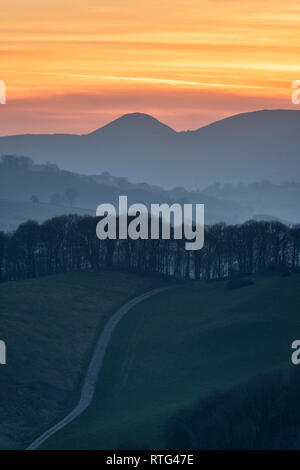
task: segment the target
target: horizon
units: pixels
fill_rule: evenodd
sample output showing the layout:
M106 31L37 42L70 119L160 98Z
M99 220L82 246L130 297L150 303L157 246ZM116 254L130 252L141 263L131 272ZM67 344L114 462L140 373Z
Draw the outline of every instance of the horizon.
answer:
M33 132L21 134L10 134L2 135L0 131L0 138L5 137L11 137L23 135L73 135L84 136L92 134L105 127L125 117L135 115L146 116L151 118L163 125L168 127L177 133L191 132L195 132L199 130L209 126L226 120L232 118L248 114L253 114L263 112L299 112L300 109L280 108L269 109L259 109L251 111L247 111L226 116L225 118L218 119L207 124L197 127L190 129L180 129L178 130L174 128L168 123L163 121L157 117L153 115L139 111L134 111L129 113L125 113L116 117L100 126L93 129L86 133L58 132L50 133L46 133Z

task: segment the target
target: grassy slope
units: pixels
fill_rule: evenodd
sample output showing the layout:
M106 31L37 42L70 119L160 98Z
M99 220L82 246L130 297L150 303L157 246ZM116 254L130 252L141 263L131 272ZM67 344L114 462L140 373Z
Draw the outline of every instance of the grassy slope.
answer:
M147 300L135 308L121 322L113 336L99 383L96 397L90 408L80 417L45 443L43 448L164 448L164 426L169 415L180 408L188 406L200 397L217 390L222 390L247 380L257 374L290 367L291 342L299 336L300 326L299 308L300 296L300 275L284 278L268 278L256 280L255 285L236 290L228 290L224 283L186 285Z
M72 408L78 397L82 375L85 371L95 342L108 316L128 299L162 284L154 280L127 274L113 273L94 274L82 273L50 276L40 279L0 284L0 339L5 340L7 347L7 365L0 367L0 448L21 448L32 439Z

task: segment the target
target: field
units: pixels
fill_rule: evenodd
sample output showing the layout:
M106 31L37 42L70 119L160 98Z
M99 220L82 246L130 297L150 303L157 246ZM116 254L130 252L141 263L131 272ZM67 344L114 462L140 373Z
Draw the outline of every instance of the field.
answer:
M99 381L96 395L91 406L72 423L45 442L42 449L157 449L165 447L165 426L168 418L176 411L190 406L198 399L219 390L223 391L247 381L254 376L277 370L286 370L291 367L291 342L299 337L300 327L299 307L300 297L300 275L295 275L288 277L270 277L255 279L255 284L240 289L230 290L224 282L187 284L144 301L133 309L120 323L114 332Z
M23 448L37 435L68 412L77 401L82 377L89 362L94 344L108 316L129 299L162 284L162 282L131 274L108 272L102 274L86 273L74 273L50 276L44 278L0 284L0 338L6 342L7 350L7 365L0 366L0 449Z

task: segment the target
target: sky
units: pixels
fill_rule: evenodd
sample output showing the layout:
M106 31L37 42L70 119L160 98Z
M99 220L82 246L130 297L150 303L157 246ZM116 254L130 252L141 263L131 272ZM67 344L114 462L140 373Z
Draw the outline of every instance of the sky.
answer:
M6 105L0 105L0 135L24 133L87 133L126 113L139 112L149 113L177 130L195 129L214 121L237 113L262 109L295 108L291 100L291 83L300 79L300 1L211 0L102 0L1 0L0 55L0 80L5 82L7 90Z

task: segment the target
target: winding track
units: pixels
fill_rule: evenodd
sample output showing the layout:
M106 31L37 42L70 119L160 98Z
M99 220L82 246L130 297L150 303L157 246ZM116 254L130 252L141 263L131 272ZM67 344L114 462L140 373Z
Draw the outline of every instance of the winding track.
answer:
M97 342L93 355L83 382L80 399L75 408L64 418L46 431L29 445L26 450L35 450L51 436L71 422L77 417L91 404L94 394L100 371L102 367L105 353L109 344L113 331L125 314L134 306L144 300L163 291L178 286L169 286L152 290L137 297L128 302L112 315L105 326Z

